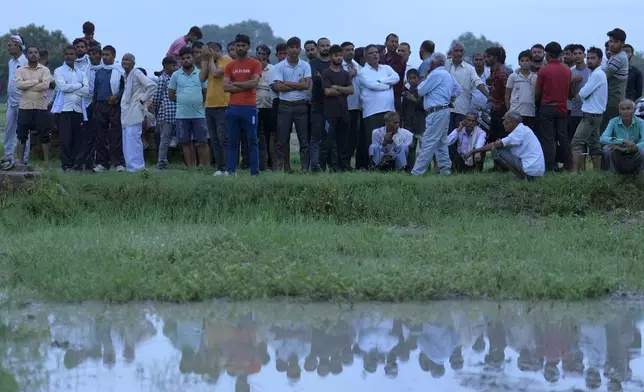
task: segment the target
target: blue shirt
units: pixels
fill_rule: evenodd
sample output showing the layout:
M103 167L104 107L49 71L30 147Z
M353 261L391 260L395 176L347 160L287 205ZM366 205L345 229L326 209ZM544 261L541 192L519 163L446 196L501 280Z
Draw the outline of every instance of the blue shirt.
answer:
M610 120L605 131L603 133L600 138L600 142L604 145L617 144L623 144L624 140L628 140L637 145L638 149L644 151L644 120L634 115L630 127L625 126L621 117L616 117Z
M430 67L430 57L428 57L422 62L418 69L419 74L421 79L425 77L426 73L429 71Z
M200 82L199 75L200 70L195 66L191 74L187 74L182 68L173 73L168 85L168 89L175 90L177 107L176 114L176 119L186 119L205 118L205 113L203 95L202 90L207 88L207 82Z
M440 106L446 106L450 104L452 99L457 97L463 92L462 88L445 68L443 65L434 69L418 87L418 91L419 95L424 97L424 108L427 109Z
M95 71L94 82L94 95L96 102L107 101L112 95L111 80L111 76L112 70L110 69L101 68Z
M271 71L271 77L275 78L268 83L272 85L275 81L288 82L300 82L301 79L306 78L311 78L311 67L308 63L300 59L294 68L288 63L288 59L285 59L273 67ZM278 93L281 100L294 101L304 100L308 98L308 90L294 90L296 91L282 92Z

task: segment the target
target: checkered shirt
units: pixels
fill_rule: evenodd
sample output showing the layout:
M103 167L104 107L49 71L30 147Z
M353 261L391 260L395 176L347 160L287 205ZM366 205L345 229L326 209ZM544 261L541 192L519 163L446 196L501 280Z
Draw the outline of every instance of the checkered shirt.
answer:
M171 101L168 95L168 85L171 77L164 72L159 78L156 91L153 98L154 111L156 116L157 121L159 124L163 123L172 124L176 124L176 114L177 106L175 102Z

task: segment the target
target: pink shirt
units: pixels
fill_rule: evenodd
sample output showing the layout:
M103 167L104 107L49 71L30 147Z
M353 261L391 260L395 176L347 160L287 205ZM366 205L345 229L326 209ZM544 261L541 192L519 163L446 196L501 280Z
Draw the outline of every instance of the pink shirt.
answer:
M178 57L179 55L180 50L187 45L187 42L184 36L181 36L172 43L167 53L166 52L166 57L169 57L174 56Z

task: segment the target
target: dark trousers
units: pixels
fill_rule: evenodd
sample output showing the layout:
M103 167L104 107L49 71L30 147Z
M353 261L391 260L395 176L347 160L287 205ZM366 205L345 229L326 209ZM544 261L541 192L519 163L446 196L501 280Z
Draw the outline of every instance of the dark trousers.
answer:
M466 116L462 114L454 112L450 113L450 121L448 129L448 134L452 132L455 128L457 128L460 122L464 120Z
M483 168L484 164L485 158L486 153L481 153L481 161L479 164L475 163L471 166L468 166L465 162L462 156L458 154L457 142L449 146L449 152L452 163L454 168L456 172L461 173L481 172Z
M323 167L325 168L327 163L328 147L325 154L326 136L325 125L326 121L324 115L323 104L319 103L311 103L310 108L310 113L309 117L310 121L310 142L309 144L311 160L311 170L319 170Z
M260 158L260 170L264 170L273 167L276 157L271 156L269 147L270 143L270 140L276 137L274 114L272 108L260 108L258 115L259 150Z
M490 126L490 131L487 140L489 143L494 142L498 140L507 136L508 134L504 127L503 122L503 117L507 111L503 108L491 111Z
M349 113L350 123L348 133L348 152L351 159L356 153L359 138L362 133L362 111L358 110L350 110Z
M205 112L208 128L212 157L218 171L227 171L228 134L227 129L227 118L226 114L227 108L215 107L206 108Z
M364 126L360 134L361 136L358 141L358 147L356 153L356 169L369 169L370 165L369 148L371 144L373 130L384 126L384 112L381 112L362 119Z
M569 116L567 120L567 134L570 142L572 142L572 140L579 125L583 117L584 116Z
M122 144L122 139L121 112L119 104L111 105L106 102L96 102L94 107L93 116L96 126L96 163L101 165L108 170L111 165L116 166L125 164Z
M283 170L284 166L284 154L286 149L290 149L290 137L293 125L295 125L297 135L299 143L299 149L302 171L310 171L310 157L309 146L308 123L308 111L306 102L302 101L293 102L281 100L279 104L278 113L277 140L277 170Z
M528 127L534 132L536 132L536 118L534 117L526 116L522 116L522 123Z
M572 162L572 156L570 142L568 138L567 123L567 115L558 111L554 105L541 105L539 115L539 126L537 132L537 136L541 144L545 160L546 170L556 170L556 143L559 143L561 154L565 169L570 169Z
M349 145L349 137L350 119L348 111L344 117L330 117L325 120L329 123L329 126L327 136L329 155L329 166L332 171L343 171L350 170L351 151Z
M87 142L84 133L83 114L75 112L61 112L58 118L58 122L61 166L65 170L82 167L85 149Z
M87 143L83 151L83 161L86 170L92 170L94 166L96 153L96 123L94 117L94 104L92 104L86 109L88 120L84 125L85 139Z

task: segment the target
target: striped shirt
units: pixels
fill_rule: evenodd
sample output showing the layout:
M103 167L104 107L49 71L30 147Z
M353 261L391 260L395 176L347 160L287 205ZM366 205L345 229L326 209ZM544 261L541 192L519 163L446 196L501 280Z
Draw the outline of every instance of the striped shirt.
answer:
M607 63L605 71L608 79L608 107L616 107L621 100L625 99L626 95L626 90L628 79L629 62L626 54L623 50L618 53L611 56Z

